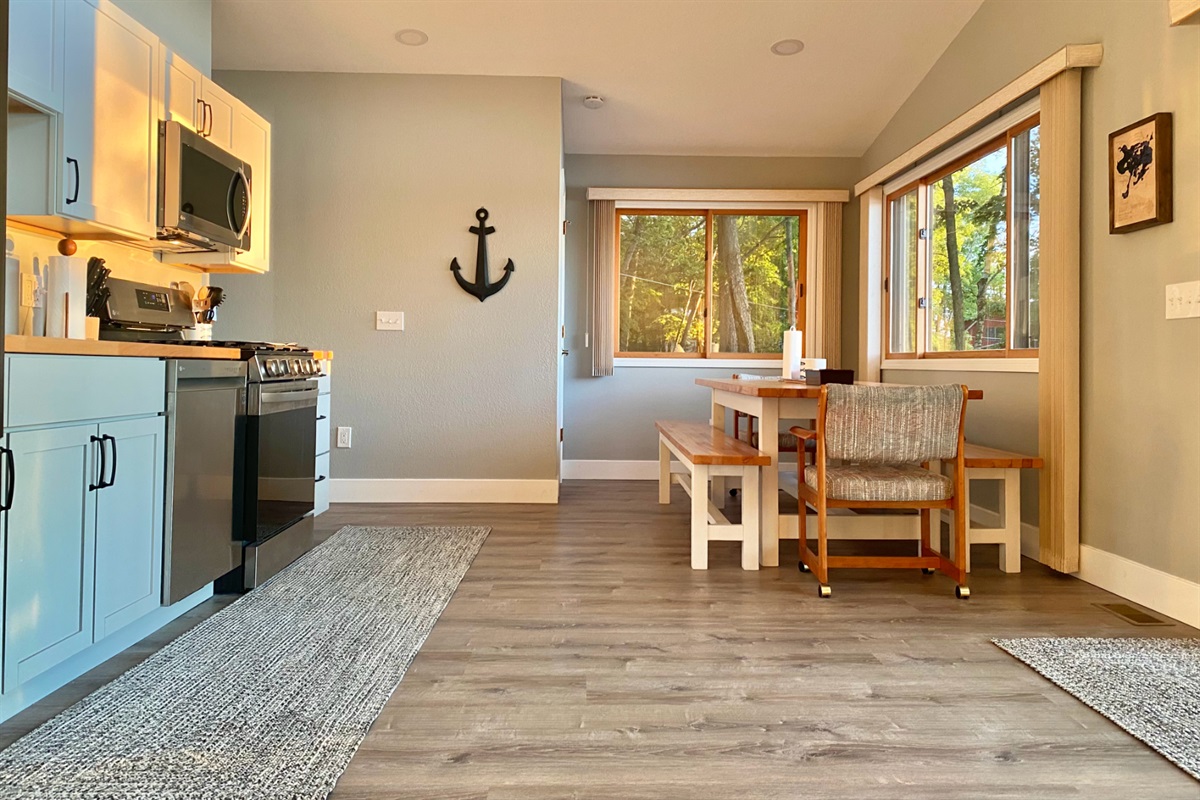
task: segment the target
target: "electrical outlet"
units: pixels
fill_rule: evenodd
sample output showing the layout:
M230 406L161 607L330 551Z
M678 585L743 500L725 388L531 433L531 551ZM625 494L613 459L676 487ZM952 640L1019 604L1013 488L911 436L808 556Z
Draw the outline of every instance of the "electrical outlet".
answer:
M352 427L337 427L336 432L336 446L339 448L351 448L352 444Z
M1167 285L1165 315L1167 319L1177 319L1195 317L1200 317L1200 281L1192 281Z
M404 312L395 312L377 311L376 316L376 330L387 330L404 331Z

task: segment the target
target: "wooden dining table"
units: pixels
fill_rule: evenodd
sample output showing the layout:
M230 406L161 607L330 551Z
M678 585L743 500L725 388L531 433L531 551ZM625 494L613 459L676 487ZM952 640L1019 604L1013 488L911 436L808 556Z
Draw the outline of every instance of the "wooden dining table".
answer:
M781 420L795 421L816 419L820 387L792 381L776 380L750 380L697 378L696 384L712 390L711 425L726 430L726 410L738 411L758 418L758 430L763 433L778 430ZM779 489L779 437L759 434L757 447L761 452L771 457L771 464L763 468L761 481L760 566L778 566L780 530ZM723 479L713 478L714 503L723 507L725 492ZM968 389L968 400L978 400L984 398L981 390Z

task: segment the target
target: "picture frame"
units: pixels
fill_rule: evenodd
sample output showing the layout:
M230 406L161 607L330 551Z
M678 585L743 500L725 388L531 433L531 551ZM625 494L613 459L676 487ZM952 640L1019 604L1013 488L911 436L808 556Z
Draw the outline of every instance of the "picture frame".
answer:
M1110 133L1108 141L1109 234L1127 233L1170 222L1173 218L1172 173L1172 113L1157 113Z

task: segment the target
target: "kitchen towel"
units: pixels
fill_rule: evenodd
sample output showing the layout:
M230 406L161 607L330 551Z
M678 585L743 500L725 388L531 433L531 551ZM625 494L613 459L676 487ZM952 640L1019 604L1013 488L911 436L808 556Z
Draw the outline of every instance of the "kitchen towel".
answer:
M51 256L47 270L46 335L52 337L82 339L86 338L86 259L81 257Z

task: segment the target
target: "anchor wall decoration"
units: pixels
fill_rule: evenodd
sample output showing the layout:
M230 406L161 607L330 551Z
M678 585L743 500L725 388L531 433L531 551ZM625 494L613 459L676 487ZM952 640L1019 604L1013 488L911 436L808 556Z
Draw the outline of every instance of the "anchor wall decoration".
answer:
M475 279L473 283L463 278L457 258L453 259L450 268L461 288L482 302L502 289L507 283L516 266L509 258L504 268L504 276L495 284L490 284L488 270L488 257L486 237L495 232L495 228L486 224L489 214L486 208L479 208L475 215L479 225L470 227L469 231L478 236Z

